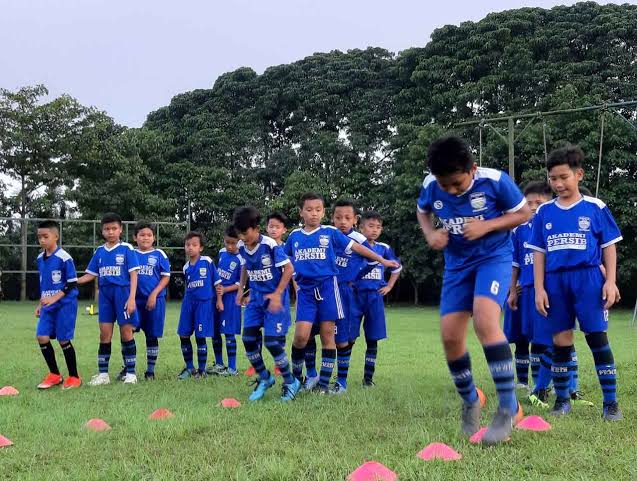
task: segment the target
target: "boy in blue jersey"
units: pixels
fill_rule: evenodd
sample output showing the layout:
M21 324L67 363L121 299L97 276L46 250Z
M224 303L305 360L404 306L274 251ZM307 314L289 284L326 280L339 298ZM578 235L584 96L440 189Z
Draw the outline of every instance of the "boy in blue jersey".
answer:
M241 271L241 261L238 248L239 237L235 227L231 225L226 228L224 236L224 248L220 249L217 265L217 269L221 282L223 310L217 312L215 319L215 335L213 339L213 347L215 358L215 364L208 370L208 374L227 376L235 376L239 374L236 368L236 353L237 349L236 336L241 334L241 305L236 303ZM222 333L225 337L228 363L227 368L223 363L223 346Z
M132 245L120 241L122 230L122 221L120 215L113 213L107 213L101 218L102 235L106 242L95 251L84 274L77 282L81 285L98 279L99 292L98 307L99 312L100 342L98 353L98 374L92 377L88 384L92 386L110 384L110 378L108 372L111 353L111 344L115 322L119 323L122 353L125 362L126 374L123 380L125 384L137 384L137 378L135 373L136 357L136 348L133 331L139 326L139 319L136 307L136 297L139 266L139 261Z
M376 265L359 280L355 284L357 310L356 315L356 338L360 331L360 327L362 323L365 336L366 346L363 387L369 387L374 386L373 377L375 370L378 346L378 341L387 338L385 313L384 308L384 297L393 289L402 269L401 265L391 270L389 280L385 281L385 268L381 265ZM373 211L367 211L361 217L361 232L373 251L386 259L400 262L389 245L377 241L382 232L383 222L381 215Z
M236 301L241 304L246 283L250 281L250 294L244 317L244 326L242 339L248 359L259 376L255 381L255 388L249 397L249 401L257 401L263 398L267 390L275 384L275 376L267 370L257 342L263 328L263 338L265 346L273 357L275 364L279 369L284 381L281 398L285 402L293 400L301 388L301 383L293 377L285 350L285 336L289 328L289 297L287 293L287 287L292 277L294 270L289 258L285 254L282 247L271 238L260 233L260 213L253 207L244 207L236 210L233 221L241 239L239 243L239 252L242 264L241 275Z
M515 183L502 171L477 167L467 146L458 137L445 137L432 142L428 152L428 165L431 173L425 178L417 204L417 217L426 240L431 248L444 251L445 266L441 296L441 336L449 369L457 390L463 400L461 429L469 437L480 429L481 402L472 375L470 358L465 345L469 319L473 316L475 330L484 352L499 397L499 406L483 438L484 444L495 444L508 439L521 411L515 392L511 350L500 326L501 309L507 296L511 279L512 252L510 230L529 219L531 212ZM442 228L435 228L432 218L433 214L441 220Z
M57 245L59 238L59 224L51 220L40 222L37 231L38 241L43 250L37 258L37 262L40 279L40 301L36 309L36 315L39 319L36 332L37 340L49 370L49 373L37 387L41 389L47 389L63 383L63 389L78 388L81 384L77 369L76 353L71 341L73 339L77 314L77 277L74 263L72 257L63 249ZM63 352L69 373L68 377L64 380L59 371L51 339L57 339Z
M356 241L346 236L335 227L320 225L325 213L323 196L315 193L307 193L302 196L299 204L301 217L304 223L303 228L294 230L287 239L284 252L292 259L296 274L295 280L298 285L295 334L292 351L293 372L296 378L300 380L305 357L304 351L315 323L319 324L322 347L322 360L318 383L312 391L322 394L327 393L336 358L335 321L344 317L343 307L337 281L338 268L336 258L339 251L352 252L392 268L398 267L398 263L385 259Z
M616 398L616 367L607 336L608 309L621 299L616 284L616 243L622 240L621 234L608 208L600 199L580 195L579 183L583 178L583 152L576 146L567 146L551 152L547 162L550 185L557 195L556 199L540 206L534 219L529 247L534 250L534 280L536 309L548 320L543 325L553 337L553 360L552 369L556 400L552 414L565 415L571 411L569 366L572 362L573 331L576 318L592 352L603 395L603 419L610 421L623 419ZM600 266L603 262L605 277Z
M144 376L146 380L153 380L155 376L155 367L159 352L159 338L163 337L166 307L166 289L170 280L170 263L164 251L154 246L155 240L155 226L149 222L141 221L134 226L134 239L137 245L136 251L141 267L138 273L138 285L136 297L137 311L140 318L140 328L144 332L146 339L147 369Z
M181 348L185 366L177 378L183 380L190 378L198 379L206 376L207 348L206 337L214 337L214 326L215 308L222 312L224 308L222 299L221 282L215 264L209 256L202 256L204 245L203 233L192 231L185 236L185 251L188 261L183 268L186 286L178 324L177 333L180 337ZM197 353L198 369L194 368L193 353L193 348L190 337L194 334L197 346Z

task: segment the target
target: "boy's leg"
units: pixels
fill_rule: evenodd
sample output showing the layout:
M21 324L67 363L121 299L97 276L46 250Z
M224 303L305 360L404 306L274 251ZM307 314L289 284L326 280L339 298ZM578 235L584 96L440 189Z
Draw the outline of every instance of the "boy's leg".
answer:
M529 365L530 361L529 356L529 342L525 339L521 339L515 343L516 350L515 351L515 363L518 387L528 387Z
M321 366L319 374L319 381L318 385L321 390L325 391L328 389L331 378L333 372L336 359L336 346L334 338L334 322L326 321L320 322L320 333L322 349L322 353Z
M530 347L529 363L530 365L532 381L533 381L534 388L537 387L541 363L541 357L548 347L544 345L533 342Z
M130 324L120 325L121 344L122 354L124 359L127 375L135 375L136 361L136 344L134 338L134 326Z
M275 365L279 368L285 384L294 384L295 379L291 372L290 367L283 345L283 336L270 336L266 334L264 340L265 346L273 357Z
M314 322L317 317L317 313L318 307L314 289L301 289L297 290L296 320L293 344L291 352L292 370L294 377L301 381L303 366L305 362L305 352L312 330Z
M306 374L308 378L313 378L318 376L316 369L316 359L317 349L316 338L313 331L309 338L306 346L305 351L304 357L305 361Z
M68 341L60 341L60 346L62 350L65 360L69 374L69 376L77 378L79 377L77 368L77 364L76 353L72 343L69 339Z
M204 374L205 372L207 360L208 352L206 337L197 337L196 336L198 369L200 374Z
M236 371L236 359L237 347L236 338L234 334L226 334L225 336L227 356L228 360L228 367L232 372Z
M146 337L146 343L147 365L147 375L154 375L155 368L158 357L159 351L159 342L158 338L147 334Z
M270 375L265 366L257 341L261 336L261 331L260 327L246 325L243 332L242 339L248 360L254 368L260 379L268 379ZM248 323L247 316L248 318L248 312L246 312L246 323Z
M377 361L378 341L387 337L383 295L375 291L367 294L363 325L367 347L366 348L365 358L364 379L363 384L367 386L373 385L373 378Z
M377 356L378 342L376 340L372 340L366 339L365 365L364 366L364 385L369 386L373 385L373 378L375 371L376 362Z
M592 352L596 371L603 395L604 413L605 419L610 420L621 419L621 414L617 407L616 385L617 381L616 367L613 354L608 339L606 332L594 332L586 335L586 340ZM613 412L613 418L606 415L610 407Z
M222 325L224 321L223 316L222 318L223 313L215 312L214 329L214 335L212 340L212 344L215 358L215 366L223 366L223 348L222 329Z
M577 352L573 344L571 351L571 361L569 367L569 379L570 377L569 385L569 389L570 393L575 393L579 392L578 362Z
M100 329L100 344L98 354L98 365L99 373L104 374L108 374L110 358L111 356L111 344L114 327L114 323L101 322L99 325Z
M186 370L190 371L194 370L193 353L193 348L190 337L185 337L180 337L181 349L182 354L185 364Z
M558 333L554 335L554 341L552 363L551 367L553 383L556 395L556 402L551 414L558 415L564 415L569 413L571 409L570 400L570 379L569 366L571 363L571 353L573 346L573 330L566 330Z

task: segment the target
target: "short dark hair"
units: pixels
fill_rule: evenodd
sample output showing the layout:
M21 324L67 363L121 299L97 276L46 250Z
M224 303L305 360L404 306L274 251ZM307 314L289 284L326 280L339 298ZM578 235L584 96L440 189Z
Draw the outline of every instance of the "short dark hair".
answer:
M549 185L544 181L531 181L525 185L523 191L524 197L531 194L535 194L543 196L550 198L552 197L552 191Z
M102 226L106 224L113 223L118 223L121 227L122 223L122 219L120 215L116 213L110 212L108 212L103 215L101 219L101 224Z
M250 228L255 228L259 227L261 220L261 216L259 212L255 207L251 206L246 206L240 208L235 211L233 218L233 224L240 234L241 233L246 232Z
M427 157L427 161L429 169L434 176L442 176L452 174L459 172L469 172L474 164L474 160L469 148L463 140L456 136L448 136L435 140L429 147Z
M345 199L339 199L334 203L332 211L333 210L334 212L336 208L341 207L351 207L355 215L359 215L359 212L354 201L353 200L348 198L343 198Z
M278 220L280 222L285 226L287 225L288 221L288 217L283 213L279 211L274 211L269 214L266 219L267 224L272 219Z
M554 150L548 155L547 162L547 170L549 171L553 168L560 165L566 165L573 169L582 168L585 157L585 155L581 148L575 145L569 144L565 146Z
M141 230L146 229L150 229L154 235L156 234L156 230L155 225L148 221L142 220L137 222L134 226L134 235L136 236Z
M186 234L184 241L185 242L189 240L194 238L198 238L201 246L203 246L205 241L204 235L200 232L195 230L196 231L191 231Z
M369 210L362 213L361 218L361 223L363 223L368 220L376 220L382 223L383 222L383 218L379 212L373 210Z
M56 230L59 234L60 228L60 226L58 222L53 220L44 220L38 224L38 229L52 229Z
M581 194L586 196L593 197L593 195L591 191L586 187L582 185L579 185L578 187L579 191Z
M237 230L237 228L233 225L231 224L226 227L224 234L226 237L238 239L239 237Z
M299 208L303 208L306 201L316 200L320 200L325 206L325 201L323 196L321 194L314 192L305 192L301 197L299 201Z

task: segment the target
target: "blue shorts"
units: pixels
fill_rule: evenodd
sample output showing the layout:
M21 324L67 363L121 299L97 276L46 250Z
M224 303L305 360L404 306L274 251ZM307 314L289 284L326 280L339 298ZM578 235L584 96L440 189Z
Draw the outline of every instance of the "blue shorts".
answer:
M58 339L58 341L68 341L73 339L76 322L78 305L77 297L67 299L63 298L50 306L43 306L41 309L36 331L36 336L47 336L53 339Z
M156 298L156 304L154 310L147 310L146 305L147 299L141 298L137 298L137 310L140 321L139 329L143 330L146 336L158 338L164 337L163 336L165 320L166 301L164 296Z
M539 344L551 346L553 342L547 318L540 315L535 306L535 290L533 286L524 287L518 299L518 310L521 314L522 318L522 327L525 337L535 344Z
M209 299L205 300L199 300L184 298L181 307L180 317L177 330L177 334L182 337L189 337L194 333L195 337L200 338L209 337L213 337L214 333L214 321L215 309L213 309L213 300Z
M503 330L508 342L511 343L517 343L528 342L528 339L525 334L523 327L521 310L519 306L517 311L513 311L505 304L504 313L504 323Z
M387 338L384 300L382 295L377 290L365 290L356 292L356 304L357 338L360 331L360 324L362 324L366 340L379 340Z
M576 318L583 333L604 332L608 330L608 310L604 309L604 302L602 298L602 289L605 281L599 266L552 273L547 273L545 279L545 289L548 295L549 304L548 315L549 332L553 334L576 328Z
M338 284L340 297L344 315L341 319L337 319L335 323L335 341L338 343L352 342L359 336L359 320L356 314L357 313L355 292L349 283L344 282Z
M282 301L283 307L281 311L274 313L267 310L269 300L265 299L263 294L255 291L251 291L249 304L246 307L244 317L244 330L252 327L263 328L264 336L269 336L276 337L285 336L290 326L289 303L289 295L284 294Z
M479 296L491 299L502 307L508 295L511 280L512 266L510 257L499 257L497 258L489 259L461 270L444 270L440 307L440 316L456 312L473 312L474 298Z
M241 334L241 306L236 304L237 290L223 295L222 300L224 306L224 310L220 312L217 312L215 330L217 333L227 335L237 335Z
M100 323L115 323L116 320L120 326L127 325L131 325L136 328L139 327L139 317L136 310L129 318L125 310L125 306L128 300L130 293L130 287L107 284L99 288L98 311L98 318Z
M337 278L334 276L326 279L316 287L312 288L300 288L297 292L296 321L303 321L312 323L329 321L333 322L345 316L338 286Z

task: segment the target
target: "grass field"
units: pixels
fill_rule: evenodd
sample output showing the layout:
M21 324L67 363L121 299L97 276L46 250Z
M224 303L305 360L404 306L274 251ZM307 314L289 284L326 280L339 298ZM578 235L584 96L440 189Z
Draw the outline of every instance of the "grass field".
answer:
M389 339L380 344L375 389L361 389L363 345L355 347L348 394L343 397L314 397L309 393L286 405L279 402L278 382L261 403L249 404L246 399L250 391L245 376L179 382L174 378L183 365L178 340L174 333L179 304L169 304L167 337L162 339L157 381L134 386L112 385L65 392L58 389L38 393L35 387L47 370L34 338L34 303L0 303L0 386L13 385L21 391L17 398L0 398L0 432L16 445L0 450L0 479L145 480L342 480L365 460L377 460L397 472L400 480L599 479L637 479L637 407L634 400L637 393L635 346L637 331L630 328L628 312L614 312L611 318L611 337L620 376L619 393L625 421L611 425L600 420L601 396L592 367L591 356L582 337L578 336L581 388L599 405L595 409L577 408L568 419L553 420L553 430L545 433L516 432L509 444L495 448L472 446L459 432L459 401L449 377L438 337L437 314L433 309L397 308L388 309ZM95 371L98 333L95 318L80 314L75 342L81 374L86 382ZM414 455L426 445L437 441L449 443L465 456L458 463L423 462ZM490 414L495 407L494 389L480 350L472 334L471 345L477 382L489 396L487 410ZM86 432L81 425L94 416L105 419L114 429L105 433ZM148 414L162 406L173 411L176 417L163 421L147 421ZM216 405L224 397L236 397L244 404L238 409L222 409ZM143 336L138 337L139 373L146 367ZM113 346L112 375L120 368L119 343ZM238 367L248 367L241 348ZM65 373L64 359L56 345L58 361ZM524 405L527 413L542 413Z

